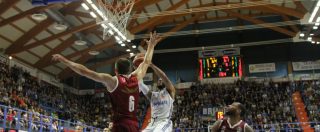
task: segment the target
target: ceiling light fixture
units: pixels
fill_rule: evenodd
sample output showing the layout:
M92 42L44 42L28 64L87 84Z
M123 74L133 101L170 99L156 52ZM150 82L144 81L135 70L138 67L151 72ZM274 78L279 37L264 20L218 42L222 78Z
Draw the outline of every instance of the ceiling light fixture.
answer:
M34 13L36 14L32 14L31 17L33 19L37 21L41 21L46 20L48 16L46 14L42 13Z
M88 53L91 55L95 56L96 55L100 54L100 52L98 51L89 51Z
M108 33L111 35L114 35L114 33L111 29L109 31L108 29Z
M320 1L318 1L316 6L312 12L308 22L311 23L313 22L314 18L318 11L320 6Z
M301 34L298 36L303 37L306 35L304 33L299 33Z
M62 23L56 23L54 26L55 29L61 31L65 31L68 27L68 26Z
M90 15L95 18L97 17L95 13L94 12L90 12Z
M120 41L120 38L117 36L115 36L115 39L118 41Z
M105 24L101 24L102 27L106 29L107 28L108 28Z
M90 8L84 3L81 4L81 5L85 10L89 10Z
M97 11L99 10L97 6L95 4L91 4L92 8Z
M82 40L77 40L73 43L75 43L75 45L82 46L87 44L87 42Z
M90 4L92 4L92 0L85 0Z
M320 17L318 17L316 21L317 23L320 22Z
M313 29L316 30L318 29L318 26L313 26Z

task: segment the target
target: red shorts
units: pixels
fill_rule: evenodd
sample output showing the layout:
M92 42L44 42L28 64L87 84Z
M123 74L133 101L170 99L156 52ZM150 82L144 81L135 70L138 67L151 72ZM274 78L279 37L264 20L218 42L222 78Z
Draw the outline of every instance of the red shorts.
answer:
M112 132L139 132L138 123L138 122L133 120L129 120L123 119L125 120L116 121L118 122L113 122Z

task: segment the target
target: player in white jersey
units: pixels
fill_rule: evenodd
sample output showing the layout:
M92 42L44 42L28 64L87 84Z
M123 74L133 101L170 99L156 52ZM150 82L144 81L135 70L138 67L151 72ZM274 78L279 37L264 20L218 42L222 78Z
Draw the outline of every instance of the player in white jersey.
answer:
M175 89L173 85L169 79L161 69L160 69L156 66L152 64L150 64L150 66L154 71L159 78L157 86L157 90L155 91L150 90L141 80L139 83L139 87L141 90L147 97L150 101L151 107L151 120L148 125L146 129L142 130L142 132L172 132L173 122L172 124L171 117L173 109L173 105L175 94Z

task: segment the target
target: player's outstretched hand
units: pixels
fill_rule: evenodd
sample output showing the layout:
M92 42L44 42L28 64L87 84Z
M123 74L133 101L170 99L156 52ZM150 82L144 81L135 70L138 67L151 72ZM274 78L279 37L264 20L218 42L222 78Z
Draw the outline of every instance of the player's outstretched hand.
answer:
M56 54L52 55L52 60L55 61L60 61L65 60L65 56L64 58L63 56L59 54Z
M145 39L146 43L149 45L156 46L157 45L160 40L161 42L161 37L155 32L157 31L152 32L154 33L150 32L150 39L148 40Z

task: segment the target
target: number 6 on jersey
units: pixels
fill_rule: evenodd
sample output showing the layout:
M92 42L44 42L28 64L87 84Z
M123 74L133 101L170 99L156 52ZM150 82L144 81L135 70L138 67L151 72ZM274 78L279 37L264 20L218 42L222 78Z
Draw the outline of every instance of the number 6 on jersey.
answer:
M134 100L135 100L134 96L129 96L129 112L133 112L134 110Z

